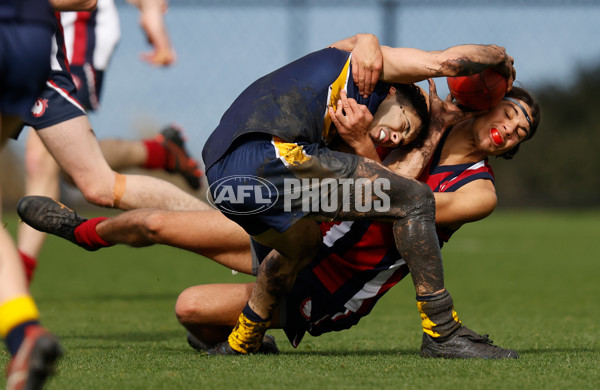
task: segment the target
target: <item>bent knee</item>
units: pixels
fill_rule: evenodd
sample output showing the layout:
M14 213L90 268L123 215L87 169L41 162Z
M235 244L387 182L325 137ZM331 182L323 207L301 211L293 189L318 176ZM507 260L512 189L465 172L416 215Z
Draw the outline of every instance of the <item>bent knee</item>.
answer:
M78 177L72 177L77 187L88 202L103 207L108 207L110 208L114 206L114 196L113 192L114 180L114 175L108 175L96 176L92 174Z
M103 207L112 208L114 203L112 191L108 191L104 188L95 186L94 185L88 186L78 186L79 190L87 201L92 204Z
M404 203L397 205L398 209L402 211L400 216L406 216L411 217L420 216L424 216L428 218L435 218L435 198L433 192L427 184L416 181L407 182L403 182L401 186L392 186L396 191L400 191L403 193L399 193L395 196L392 192L391 198Z
M193 323L198 315L197 311L197 307L194 303L195 301L192 297L191 291L191 287L183 291L179 296L176 303L175 308L175 313L177 318L180 323L185 324Z

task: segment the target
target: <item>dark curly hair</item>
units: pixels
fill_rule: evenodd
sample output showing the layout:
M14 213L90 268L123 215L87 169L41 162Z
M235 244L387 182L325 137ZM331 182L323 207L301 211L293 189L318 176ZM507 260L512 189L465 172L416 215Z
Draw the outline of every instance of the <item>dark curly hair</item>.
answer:
M406 98L409 100L422 122L417 138L410 145L411 148L417 148L422 146L423 142L426 137L429 126L430 118L426 97L423 94L421 89L415 84L398 84L396 83L392 85L396 88L396 95L398 99L402 97Z

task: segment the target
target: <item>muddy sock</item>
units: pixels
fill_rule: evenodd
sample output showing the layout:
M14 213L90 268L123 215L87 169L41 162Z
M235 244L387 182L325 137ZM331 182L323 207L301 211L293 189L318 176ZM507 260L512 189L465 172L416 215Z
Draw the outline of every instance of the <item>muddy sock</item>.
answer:
M423 295L417 296L417 306L421 315L423 331L432 337L441 339L449 336L461 327L461 323L454 309L452 297L445 289L443 292L431 295Z
M229 337L228 340L229 345L236 351L243 354L253 353L258 350L262 342L263 337L270 325L270 319L268 320L263 319L254 312L247 303L240 316L236 325Z

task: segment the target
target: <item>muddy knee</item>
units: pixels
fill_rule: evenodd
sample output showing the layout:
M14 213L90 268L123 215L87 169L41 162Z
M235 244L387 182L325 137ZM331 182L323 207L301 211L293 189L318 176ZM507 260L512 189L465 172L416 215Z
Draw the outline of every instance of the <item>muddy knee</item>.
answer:
M390 193L390 197L392 204L392 211L397 218L416 218L431 221L435 221L435 199L433 193L427 184L415 181L406 182L404 179L401 183L397 183L396 185L392 182Z

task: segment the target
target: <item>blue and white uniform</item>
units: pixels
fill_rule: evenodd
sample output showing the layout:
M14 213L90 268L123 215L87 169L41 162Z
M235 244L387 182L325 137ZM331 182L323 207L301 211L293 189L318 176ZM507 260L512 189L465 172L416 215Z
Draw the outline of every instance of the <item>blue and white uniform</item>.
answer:
M253 83L238 97L222 117L221 122L206 142L203 153L207 179L211 185L212 194L215 199L220 199L216 183L229 177L259 177L269 180L278 190L261 194L260 201L270 200L273 206L259 213L248 213L259 206L251 198L240 204L214 202L230 218L239 224L251 235L259 234L272 227L282 232L308 213L301 208L301 197L292 202L292 211L284 211L284 200L279 195L285 192L284 181L289 178L348 178L352 176L358 163L358 156L332 151L326 147L337 135L328 113L328 106L336 107L342 90L346 90L348 97L366 106L373 114L388 94L390 85L382 82L378 83L373 93L367 98L361 97L352 79L350 53L332 48L328 48L310 54L277 70ZM231 185L248 185L242 180ZM234 209L235 214L226 212Z

